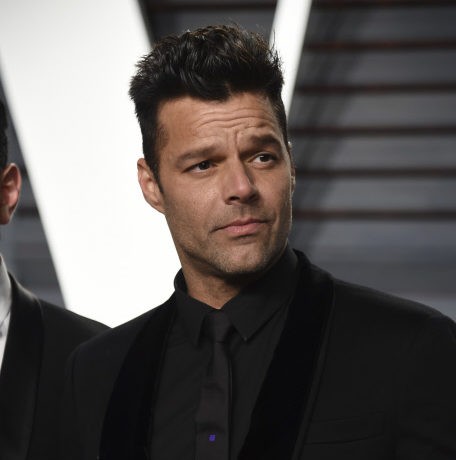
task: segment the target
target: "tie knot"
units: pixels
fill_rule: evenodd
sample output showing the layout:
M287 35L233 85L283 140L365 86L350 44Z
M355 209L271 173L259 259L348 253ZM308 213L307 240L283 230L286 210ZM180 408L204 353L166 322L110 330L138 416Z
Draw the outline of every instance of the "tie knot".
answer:
M206 329L209 336L214 342L224 342L226 339L232 327L231 323L227 315L223 311L217 310L209 312L206 316Z

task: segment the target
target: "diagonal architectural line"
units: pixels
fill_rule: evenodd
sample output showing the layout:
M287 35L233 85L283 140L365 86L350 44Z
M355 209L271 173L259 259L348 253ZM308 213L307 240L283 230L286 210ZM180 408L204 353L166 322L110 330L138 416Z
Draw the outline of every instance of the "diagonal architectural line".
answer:
M117 325L164 301L172 290L172 278L179 266L170 235L163 217L149 208L142 198L136 176L136 159L141 156L141 137L134 115L134 108L127 94L129 81L134 72L134 63L150 49L137 3L132 0L43 0L39 2L0 0L0 64L5 90L64 299L68 308L111 325Z
M284 104L286 113L288 114L291 106L295 85L297 75L303 47L305 34L308 22L311 4L311 0L278 0L275 12L270 39L270 44L276 48L282 60L285 83L282 92L282 97Z

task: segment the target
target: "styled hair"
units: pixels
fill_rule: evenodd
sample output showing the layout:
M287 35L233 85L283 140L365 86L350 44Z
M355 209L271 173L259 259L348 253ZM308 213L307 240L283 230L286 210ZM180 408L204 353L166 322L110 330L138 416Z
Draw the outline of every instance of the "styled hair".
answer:
M135 105L136 114L141 128L144 157L159 184L159 160L157 155L162 129L158 124L158 112L160 105L164 102L184 96L189 96L203 100L226 101L231 95L241 92L254 92L266 96L270 101L283 135L285 145L288 145L287 124L285 111L281 96L283 81L280 60L276 51L270 47L262 36L236 26L219 25L206 27L186 32L179 36L171 35L165 37L157 42L150 53L142 58L137 65L137 74L132 78L129 93Z
M6 110L4 104L0 99L0 172L4 169L7 163L8 156L7 151L7 139L6 130L8 125L7 121Z

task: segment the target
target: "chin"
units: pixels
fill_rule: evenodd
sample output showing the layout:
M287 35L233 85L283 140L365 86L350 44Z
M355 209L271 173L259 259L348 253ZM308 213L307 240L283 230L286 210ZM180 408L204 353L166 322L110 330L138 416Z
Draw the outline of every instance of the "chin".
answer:
M219 260L219 269L227 278L237 278L243 276L254 276L259 275L264 272L277 260L277 255L282 251L264 251L253 254L240 254L236 257L233 257L233 254L226 256L223 260Z

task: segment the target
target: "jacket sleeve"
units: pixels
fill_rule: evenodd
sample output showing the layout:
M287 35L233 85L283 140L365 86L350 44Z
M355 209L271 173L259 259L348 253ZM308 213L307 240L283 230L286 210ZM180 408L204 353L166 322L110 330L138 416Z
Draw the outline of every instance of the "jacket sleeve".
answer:
M396 459L401 460L445 460L456 459L456 325L449 319L445 317L435 317L425 321L409 346L405 361L399 375L399 394L397 404L397 441Z

